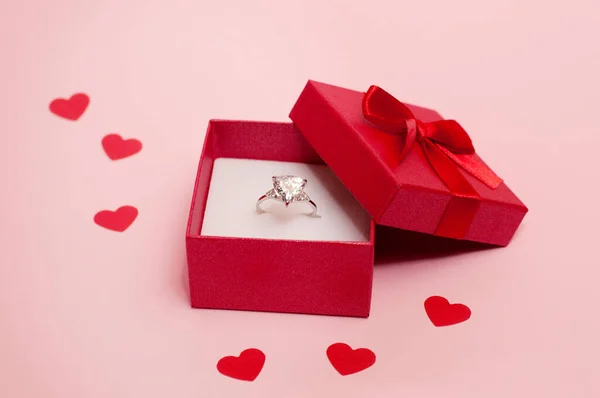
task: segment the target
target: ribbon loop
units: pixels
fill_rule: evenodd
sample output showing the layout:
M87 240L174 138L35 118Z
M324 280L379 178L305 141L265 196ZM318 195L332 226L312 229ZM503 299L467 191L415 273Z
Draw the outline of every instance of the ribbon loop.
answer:
M390 94L376 86L371 86L365 95L362 104L362 108L365 119L381 130L391 133L405 133L407 128L406 123L406 119L414 119L414 116L408 107L399 101Z
M445 147L450 151L454 153L465 154L472 154L476 152L469 136L459 123L454 120L441 120L439 121L432 122L425 124L428 126L427 133L427 137L433 141Z

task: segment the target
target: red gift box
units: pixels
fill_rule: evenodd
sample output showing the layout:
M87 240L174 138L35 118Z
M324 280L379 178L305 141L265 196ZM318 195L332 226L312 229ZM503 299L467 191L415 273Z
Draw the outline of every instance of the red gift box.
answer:
M280 229L281 236L262 237L245 236L248 225L236 226L228 211L240 211L242 219L240 223L255 222L267 223L273 220L266 215L256 215L253 199L235 202L239 209L233 209L224 203L212 203L221 213L208 213L209 193L230 189L233 196L237 192L233 181L227 181L229 185L216 187L214 179L220 178L215 165L224 159L240 160L292 162L321 167L329 172L321 159L291 123L280 123L213 120L209 124L199 165L186 234L186 243L191 303L195 308L229 309L367 317L370 310L373 271L374 223L346 189L336 180L366 219L364 240L348 241L297 239L284 238L289 229ZM323 205L339 212L334 198L317 199L313 197L319 206ZM245 233L210 235L208 223L213 231L222 227L227 231L234 229ZM265 185L259 189L268 190L272 179L269 174L264 176ZM329 189L334 182L325 180L325 190ZM319 227L312 229L316 235L319 231ZM322 217L327 221L330 212Z
M415 231L431 235L503 246L508 244L527 211L526 207L475 153L469 136L457 122L445 120L435 111L401 103L383 90L374 86L364 93L313 81L309 81L289 114L294 123L281 123L213 120L209 124L196 179L186 236L191 304L197 308L231 309L366 317L369 313L372 288L375 222L394 231ZM270 170L262 168L260 182L247 166L232 174L223 173L223 159L233 160L272 161L321 167L331 173L334 178L322 183L317 204L325 203L324 215L329 221L329 228L338 231L350 230L364 215L365 223L362 238L330 239L316 236L325 229L316 224L306 224L309 233L296 238L285 223L263 235L247 232L257 220L265 221L253 208L253 196L237 200L238 193L254 189L254 184L270 181ZM342 206L343 202L356 204L356 209ZM223 186L223 178L230 182Z
M509 188L485 164L474 152L470 139L457 122L445 120L435 111L415 106L403 104L381 89L373 86L365 93L309 80L289 116L311 146L368 212L377 224L446 237L503 246L508 244L528 210Z

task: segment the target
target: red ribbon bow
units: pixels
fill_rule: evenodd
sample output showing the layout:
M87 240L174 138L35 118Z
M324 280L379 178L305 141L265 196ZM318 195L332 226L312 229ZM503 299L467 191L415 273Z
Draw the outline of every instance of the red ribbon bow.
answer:
M494 190L502 183L501 179L475 155L475 150L467 132L455 120L443 120L432 122L423 122L415 118L410 109L380 87L371 86L364 96L362 105L364 118L378 129L391 133L406 134L406 143L401 153L400 159L404 157L412 147L415 140L419 143L428 161L439 177L453 194L451 201L441 221L436 230L435 234L459 239L464 238L479 206L480 198L478 193L461 172L460 167Z

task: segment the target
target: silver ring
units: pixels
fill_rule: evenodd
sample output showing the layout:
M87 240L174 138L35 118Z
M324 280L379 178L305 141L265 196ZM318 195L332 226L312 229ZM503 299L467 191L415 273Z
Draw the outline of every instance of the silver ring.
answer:
M312 208L311 216L317 216L317 206L304 191L304 189L307 183L307 180L293 175L283 175L281 176L273 176L272 178L273 188L259 198L256 204L256 209L257 213L261 214L266 212L261 208L262 203L268 200L275 200L284 203L286 207L293 203L308 203Z

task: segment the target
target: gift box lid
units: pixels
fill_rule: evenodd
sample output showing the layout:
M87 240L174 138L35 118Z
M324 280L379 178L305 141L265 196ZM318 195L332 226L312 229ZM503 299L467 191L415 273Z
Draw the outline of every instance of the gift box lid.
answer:
M290 118L309 143L378 224L409 230L453 238L470 240L497 245L507 245L527 212L527 208L506 185L503 181L496 177L476 154L468 155L468 161L475 164L485 174L492 174L492 187L485 181L480 180L475 172L470 172L461 167L454 167L468 183L467 195L451 190L434 167L422 146L408 142L407 134L389 133L365 118L363 101L366 93L309 80L290 113ZM436 111L422 107L401 103L411 112L419 126L434 125L443 119ZM471 142L464 131L465 141Z

